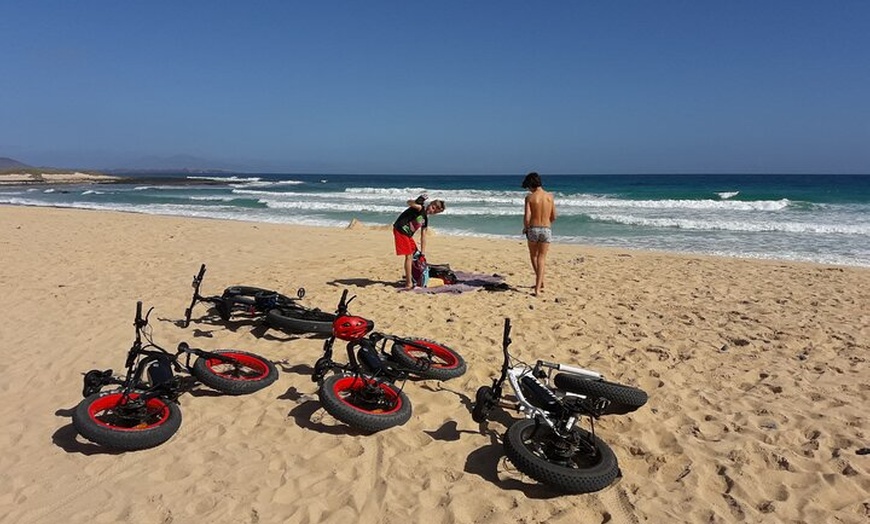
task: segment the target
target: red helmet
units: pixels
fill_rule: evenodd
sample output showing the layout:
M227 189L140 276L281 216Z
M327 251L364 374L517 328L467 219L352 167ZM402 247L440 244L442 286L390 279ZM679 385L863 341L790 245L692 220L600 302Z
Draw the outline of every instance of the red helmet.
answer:
M348 341L353 341L362 339L370 331L374 328L374 323L362 317L356 316L339 316L333 323L333 333L337 338Z

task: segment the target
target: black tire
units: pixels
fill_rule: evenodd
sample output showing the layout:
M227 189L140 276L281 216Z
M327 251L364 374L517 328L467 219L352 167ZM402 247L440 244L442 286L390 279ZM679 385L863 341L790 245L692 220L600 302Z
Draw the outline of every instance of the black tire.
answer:
M595 453L577 453L567 458L552 459L553 446L563 441L545 424L541 424L536 431L536 421L529 419L524 419L513 423L505 434L504 443L505 454L518 470L539 482L551 486L568 493L586 493L598 491L610 485L620 473L616 457L608 445L599 438L580 428L574 428L572 432L578 432L578 436L589 441L594 447Z
M146 404L146 418L135 420L119 418L116 408L124 398L122 391L118 389L94 393L82 400L74 410L72 418L74 427L78 433L88 440L110 449L129 451L154 447L170 439L178 430L182 422L181 410L176 403L160 398L149 399ZM130 398L135 399L137 394L133 393Z
M372 433L405 424L411 417L411 404L405 393L390 383L377 380L369 377L334 374L328 377L321 383L318 394L321 403L325 410L336 419L350 426L366 432ZM377 388L373 397L379 398L380 403L370 402L361 397L365 387Z
M446 380L458 377L464 374L467 368L464 359L455 350L437 342L420 338L412 338L407 340L425 347L426 350L418 348L400 341L395 341L391 349L391 355L402 367L407 368L409 372L419 377L429 379ZM427 355L431 353L431 365Z
M557 373L554 378L554 385L560 389L593 398L605 398L611 402L601 415L620 415L632 412L645 405L649 396L642 390L629 386L619 384L600 379L582 377L578 375L563 373Z
M493 388L489 386L481 386L477 391L475 397L475 403L472 409L472 417L475 422L480 423L486 422L490 413L495 406L497 401Z
M253 393L275 382L278 376L278 371L273 363L255 354L234 350L219 350L213 352L230 357L236 360L238 364L224 362L216 358L200 357L193 363L192 374L205 385L209 387L227 394L236 395Z
M264 293L269 294L276 293L275 291L251 286L232 286L225 289L222 296L225 297L246 296L253 297L259 294Z
M331 335L335 318L334 314L321 311L317 309L311 309L299 306L270 309L266 315L266 322L269 326L289 333L300 334L308 334Z

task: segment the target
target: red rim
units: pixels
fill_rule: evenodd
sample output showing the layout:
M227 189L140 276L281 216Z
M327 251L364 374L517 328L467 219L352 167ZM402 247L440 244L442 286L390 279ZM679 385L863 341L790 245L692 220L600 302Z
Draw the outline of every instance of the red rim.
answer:
M235 359L240 365L238 368L235 363L228 363L216 358L206 359L205 365L209 370L213 374L229 380L246 381L253 381L260 380L268 376L269 370L267 366L257 357L243 353L225 351L220 352L220 354Z
M364 379L360 377L343 377L336 381L333 386L333 391L336 397L346 405L365 413L373 413L386 415L398 412L402 406L402 399L398 392L389 384L371 379ZM348 397L354 392L362 389L369 384L376 384L383 392L393 405L392 409L387 410L381 409L365 409L348 401Z
M141 431L159 426L168 421L170 414L169 406L161 398L151 398L146 403L148 421L144 421L134 426L118 425L118 418L115 414L115 409L128 400L136 399L140 395L133 393L127 396L120 392L105 394L94 400L88 407L88 413L93 422L101 426L117 431Z
M432 367L443 369L451 369L455 368L459 365L459 361L453 352L438 344L430 341L422 340L412 340L416 344L428 348L432 356ZM427 351L406 344L402 346L402 351L410 357L419 359L427 356Z

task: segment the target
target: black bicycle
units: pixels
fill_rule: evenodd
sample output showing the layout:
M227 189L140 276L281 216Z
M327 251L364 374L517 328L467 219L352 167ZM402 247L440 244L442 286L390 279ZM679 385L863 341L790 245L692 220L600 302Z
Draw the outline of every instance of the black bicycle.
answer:
M526 418L514 422L508 429L503 439L505 453L518 470L540 482L570 493L581 493L597 491L611 484L620 473L616 456L608 445L595 434L594 421L605 415L630 413L644 405L648 398L645 392L636 388L607 381L597 372L579 367L538 360L533 367L514 358L509 354L511 323L505 318L503 338L503 363L500 376L493 380L493 385L478 388L471 416L478 423L485 423L495 406L520 411ZM512 387L515 402L505 401L503 390L506 381ZM585 417L589 422L589 430L581 428L578 424Z
M181 413L178 403L179 396L193 388L197 380L209 387L224 393L237 395L253 393L275 382L279 374L273 363L255 354L231 349L211 351L193 348L182 341L174 354L153 343L147 320L153 307L143 317L141 300L136 307L135 338L126 358L126 375L117 378L111 370L90 370L84 375L83 399L74 410L72 419L75 429L88 440L109 448L128 451L154 447L168 440L181 426ZM104 391L104 386L121 386Z
M361 317L348 315L348 306L355 297L347 299L348 292L344 289L338 305L332 335L324 343L324 355L315 362L312 380L319 383L318 395L325 410L338 420L367 432L375 432L406 423L411 415L411 403L402 388L409 377L444 380L461 376L466 370L466 362L456 351L440 343L420 338L406 338L373 332L374 322ZM346 340L347 363L341 364L332 359L335 339ZM387 342L392 342L391 352L386 351Z
M210 303L223 321L229 321L231 317L239 315L249 318L263 318L266 324L270 327L294 334L311 334L330 335L335 315L318 309L303 306L299 302L305 295L305 288L297 289L297 297L293 298L272 290L257 287L240 285L227 287L220 296L204 296L199 293L206 269L206 265L202 264L198 274L194 276L192 284L194 291L190 306L186 309L182 327L187 327L190 323L193 309L198 302Z

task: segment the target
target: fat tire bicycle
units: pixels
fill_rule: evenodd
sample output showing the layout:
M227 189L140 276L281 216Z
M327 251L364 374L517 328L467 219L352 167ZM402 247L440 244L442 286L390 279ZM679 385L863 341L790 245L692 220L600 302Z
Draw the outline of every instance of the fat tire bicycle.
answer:
M210 303L223 321L229 321L233 315L244 315L250 318L261 317L269 327L295 334L314 334L327 335L331 333L334 314L303 306L299 302L305 295L305 288L297 289L297 297L293 298L272 290L251 286L236 285L225 288L220 296L205 296L200 294L200 289L207 265L202 264L198 273L194 276L192 284L194 290L190 305L185 311L181 327L189 327L193 310L196 304L200 302Z
M191 347L182 341L174 354L153 343L148 323L152 307L143 317L141 300L136 304L135 339L127 354L125 375L116 378L112 369L88 371L84 376L83 399L73 411L73 426L85 439L108 448L128 451L154 447L170 439L180 428L182 417L178 402L179 396L193 388L197 380L208 387L230 395L239 395L253 393L273 383L278 378L278 371L273 363L255 354L231 349L208 351ZM107 390L102 389L107 386L120 386Z
M420 338L405 338L373 332L374 321L348 315L348 306L355 297L347 299L348 291L344 289L337 307L333 333L324 343L324 353L315 364L311 379L318 383L318 396L324 409L336 419L358 429L372 433L403 424L410 419L412 409L410 400L402 389L408 377L445 380L461 376L466 370L465 361L455 350L437 342ZM335 339L346 340L347 363L341 364L333 360ZM391 352L386 351L387 342L392 342Z
M643 406L648 400L647 394L640 389L604 380L600 373L579 367L539 360L532 366L518 360L509 353L511 324L509 319L505 319L502 345L504 358L500 376L494 379L492 386L482 386L477 390L471 416L478 423L484 424L496 407L520 411L524 418L511 424L502 439L505 454L518 470L537 481L569 493L584 493L598 491L610 485L620 474L616 456L610 447L595 434L594 422L602 416L629 413ZM506 401L504 393L505 382L513 389L515 401ZM589 430L578 426L584 417L589 421Z

